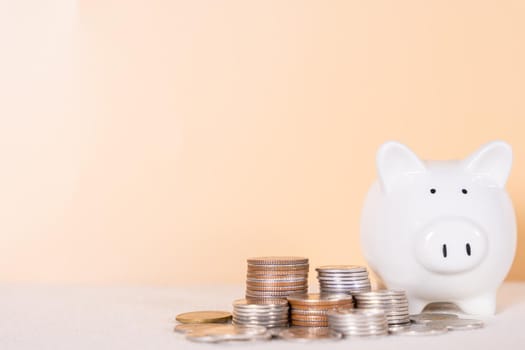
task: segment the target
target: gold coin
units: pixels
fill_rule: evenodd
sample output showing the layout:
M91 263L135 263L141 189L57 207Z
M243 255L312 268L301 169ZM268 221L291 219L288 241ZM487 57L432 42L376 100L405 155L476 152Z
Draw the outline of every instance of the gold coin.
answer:
M181 323L189 324L210 323L225 323L231 320L232 316L231 312L221 311L198 311L194 312L183 313L176 316L176 320Z

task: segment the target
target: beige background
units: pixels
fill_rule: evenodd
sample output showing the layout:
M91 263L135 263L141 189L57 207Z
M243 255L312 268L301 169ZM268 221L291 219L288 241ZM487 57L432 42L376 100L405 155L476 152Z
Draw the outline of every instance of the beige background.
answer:
M0 282L146 283L159 284L243 282L246 257L257 255L302 255L310 257L312 265L331 263L363 263L358 238L360 209L367 189L375 177L374 160L376 148L385 140L398 139L415 149L423 158L441 159L463 157L488 140L504 139L514 146L515 164L507 187L515 203L520 227L525 226L525 137L525 2L517 1L126 1L21 0L0 2L1 73L0 88ZM524 232L520 229L519 246L510 279L525 279Z

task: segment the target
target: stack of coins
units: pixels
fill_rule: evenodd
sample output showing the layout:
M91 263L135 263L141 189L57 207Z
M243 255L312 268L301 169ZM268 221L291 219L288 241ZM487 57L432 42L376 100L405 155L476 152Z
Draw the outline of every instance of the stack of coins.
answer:
M377 291L353 294L356 301L356 307L360 309L380 309L384 310L389 326L396 326L410 323L410 318L408 308L408 300L405 291L399 290L379 290Z
M328 322L327 315L328 311L338 309L346 309L353 308L353 299L351 295L345 294L332 294L328 295L314 294L304 294L302 295L297 295L289 296L288 300L291 306L291 322L292 326L314 327L328 327Z
M317 268L319 284L320 284L320 293L351 293L366 292L371 290L371 285L368 273L366 267L353 265L325 265Z
M271 304L254 304L249 302L245 299L240 299L233 302L233 325L250 326L263 326L268 328L283 327L287 327L289 320L289 311L288 302L283 299L274 300Z
M246 299L252 303L267 303L267 299L286 299L287 296L299 293L306 293L308 288L308 274L309 266L307 258L297 257L261 257L257 258L251 258L247 260L248 265L247 274Z
M346 336L381 336L388 335L388 323L385 314L383 310L370 310L348 309L347 310L339 309L328 312L328 322L330 329L331 329Z

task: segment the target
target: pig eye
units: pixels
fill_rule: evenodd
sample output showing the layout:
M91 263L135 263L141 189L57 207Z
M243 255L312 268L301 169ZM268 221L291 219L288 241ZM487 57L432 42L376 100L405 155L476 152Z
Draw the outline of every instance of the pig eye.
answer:
M430 193L435 194L436 193L436 189L435 188L431 188L430 191Z
M460 191L464 194L467 194L468 193L467 189L464 188Z

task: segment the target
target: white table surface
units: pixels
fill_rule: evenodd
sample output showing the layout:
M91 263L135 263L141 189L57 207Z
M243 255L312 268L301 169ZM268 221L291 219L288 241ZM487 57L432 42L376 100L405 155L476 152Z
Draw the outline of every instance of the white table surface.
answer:
M321 343L294 343L283 341L260 342L224 345L191 343L183 335L173 332L176 314L184 312L210 309L221 310L231 310L231 300L243 297L244 286L202 286L165 288L143 287L107 287L0 285L0 350L23 349L52 350L101 349L219 349L226 348L293 349L303 348L358 349L399 349L438 350L459 349L475 350L482 349L525 349L525 283L506 283L499 291L497 316L485 318L486 327L480 330L451 332L442 336L424 337L391 336L378 339L350 339L337 342Z

